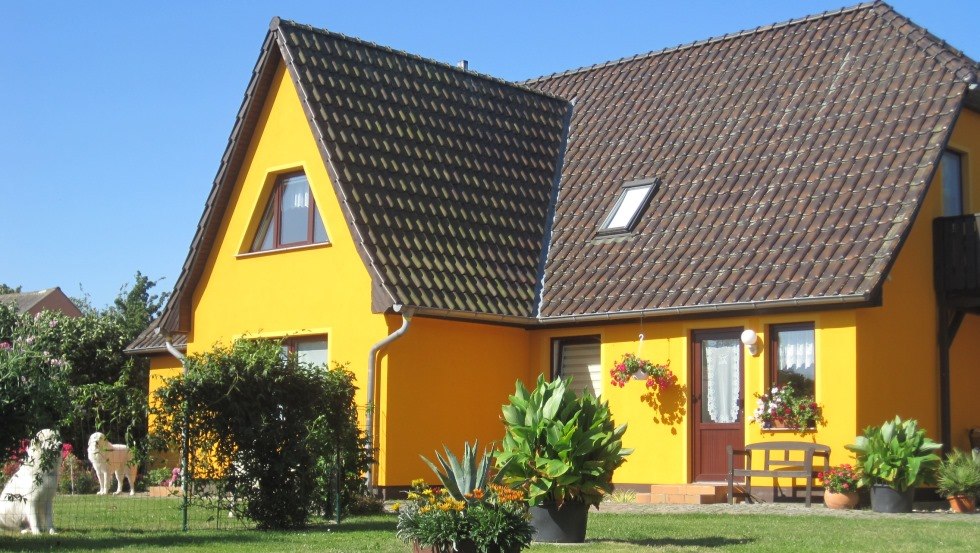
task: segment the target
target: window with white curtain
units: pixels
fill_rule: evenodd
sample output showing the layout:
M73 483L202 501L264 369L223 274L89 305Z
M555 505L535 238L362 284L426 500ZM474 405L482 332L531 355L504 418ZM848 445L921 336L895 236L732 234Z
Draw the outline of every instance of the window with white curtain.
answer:
M798 323L785 325L775 325L771 327L772 344L770 349L772 368L771 381L774 386L782 386L786 384L791 384L796 392L804 395L815 396L815 333L813 323Z
M257 230L252 242L251 251L255 252L311 244L328 243L328 238L324 224L311 193L307 177L302 173L294 173L279 177L268 200Z

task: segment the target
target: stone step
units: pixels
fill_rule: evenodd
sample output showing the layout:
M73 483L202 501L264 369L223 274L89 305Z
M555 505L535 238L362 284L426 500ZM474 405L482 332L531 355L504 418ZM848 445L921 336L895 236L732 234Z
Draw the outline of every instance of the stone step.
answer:
M651 490L648 497L644 497L644 501L653 504L706 504L725 503L727 491L727 485L697 483L693 484L651 485Z

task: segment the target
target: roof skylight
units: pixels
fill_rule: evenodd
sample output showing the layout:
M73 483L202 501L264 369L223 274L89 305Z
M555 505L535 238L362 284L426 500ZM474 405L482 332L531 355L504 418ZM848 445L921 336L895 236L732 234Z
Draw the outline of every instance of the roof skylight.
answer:
M643 180L626 184L608 216L606 218L599 230L603 233L612 233L627 232L633 229L638 221L640 215L648 203L653 190L659 182L655 180Z

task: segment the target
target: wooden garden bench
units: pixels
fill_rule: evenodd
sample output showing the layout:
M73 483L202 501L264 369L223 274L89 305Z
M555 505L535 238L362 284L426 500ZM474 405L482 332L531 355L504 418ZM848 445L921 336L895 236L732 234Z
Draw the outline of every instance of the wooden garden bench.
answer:
M810 507L814 476L817 472L829 470L830 447L826 445L802 442L764 442L745 445L745 449L735 450L731 445L727 446L728 470L728 503L734 503L734 484L735 478L745 477L745 493L751 498L751 480L752 476L773 478L774 498L777 478L806 478L806 506ZM764 452L763 469L752 469L752 452ZM744 455L744 468L735 468L735 455ZM814 470L814 457L823 458L822 469Z

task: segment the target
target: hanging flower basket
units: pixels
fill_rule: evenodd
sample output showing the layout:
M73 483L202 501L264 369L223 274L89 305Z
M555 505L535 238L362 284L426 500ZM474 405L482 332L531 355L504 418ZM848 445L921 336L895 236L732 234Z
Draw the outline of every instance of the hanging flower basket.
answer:
M633 354L627 353L615 364L610 373L612 385L622 388L630 379L645 380L647 388L663 390L676 385L677 377L666 364L655 364L645 359L640 358Z

